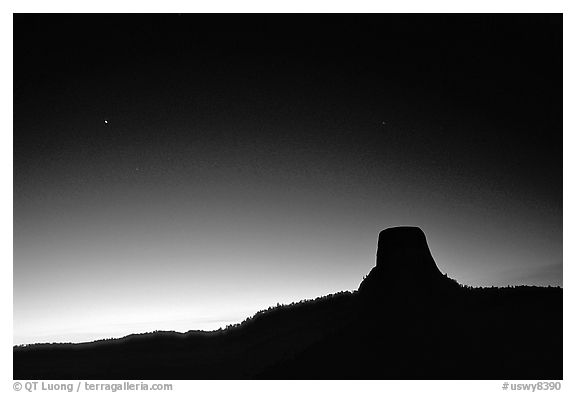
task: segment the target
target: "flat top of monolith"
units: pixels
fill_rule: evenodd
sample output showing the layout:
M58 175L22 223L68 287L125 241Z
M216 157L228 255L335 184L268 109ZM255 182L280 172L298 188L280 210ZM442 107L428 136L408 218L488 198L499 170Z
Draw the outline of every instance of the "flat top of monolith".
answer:
M379 237L378 243L379 249L382 242L387 243L382 245L390 244L391 245L398 244L398 246L405 244L426 242L426 238L424 233L421 228L413 226L401 226L397 227L393 227L385 229L380 232Z
M383 264L397 264L404 265L410 262L415 258L426 260L419 262L435 265L429 250L425 234L419 227L404 226L402 227L396 227L388 228L380 232L378 241L377 262L377 266Z

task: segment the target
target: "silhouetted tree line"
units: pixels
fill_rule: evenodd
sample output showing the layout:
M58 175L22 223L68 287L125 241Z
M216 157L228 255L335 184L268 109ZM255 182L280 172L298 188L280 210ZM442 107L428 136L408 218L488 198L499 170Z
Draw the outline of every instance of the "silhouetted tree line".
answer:
M322 303L351 299L358 291L341 291L336 293L322 296L312 299L306 299L286 304L282 304L278 303L274 306L270 306L266 309L257 312L238 323L226 325L224 328L219 328L213 331L191 330L184 333L173 331L155 330L151 332L139 333L131 334L122 338L106 338L92 341L93 344L143 338L147 337L151 335L158 336L170 336L181 335L185 336L196 335L226 334L232 330L246 327L260 320L277 316L288 310L296 312L302 311L312 307L322 307ZM537 292L542 291L546 287L542 287L527 285L508 285L504 287L493 286L487 287L476 287L469 285L459 283L455 280L449 278L463 290L473 295L490 294L504 296L513 294ZM22 344L13 346L16 348L22 349L32 347L39 348L60 345L72 346L79 344L68 342L61 343L54 342L50 343ZM547 285L546 289L559 290L563 289L559 286L553 286Z

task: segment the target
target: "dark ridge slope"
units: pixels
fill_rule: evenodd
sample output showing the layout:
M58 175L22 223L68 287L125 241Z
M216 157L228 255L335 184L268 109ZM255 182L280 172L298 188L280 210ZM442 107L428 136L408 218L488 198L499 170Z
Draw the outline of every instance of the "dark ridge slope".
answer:
M562 379L562 289L533 287L497 288L465 288L441 273L433 259L424 234L418 227L387 228L379 234L376 265L355 293L345 292L287 306L282 306L258 313L241 324L214 332L159 332L82 344L45 344L14 348L14 379L536 379L545 380Z

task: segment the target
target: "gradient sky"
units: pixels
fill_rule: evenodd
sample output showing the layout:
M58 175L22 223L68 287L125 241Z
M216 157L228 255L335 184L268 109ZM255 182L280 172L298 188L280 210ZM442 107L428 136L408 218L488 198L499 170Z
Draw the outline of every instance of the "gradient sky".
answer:
M374 265L378 231L394 225L421 226L440 270L466 285L562 285L562 15L447 16L359 15L308 16L188 15L14 15L14 343L82 341L154 330L214 329L242 320L262 308L355 288Z

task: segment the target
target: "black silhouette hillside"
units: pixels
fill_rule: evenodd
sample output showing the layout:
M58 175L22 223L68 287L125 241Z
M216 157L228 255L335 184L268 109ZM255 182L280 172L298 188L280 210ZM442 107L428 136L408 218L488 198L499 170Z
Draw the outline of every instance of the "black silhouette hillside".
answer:
M419 228L401 227L382 230L378 240L377 263L355 293L345 292L262 311L240 324L212 332L191 331L187 333L158 332L81 344L39 344L14 348L14 379L530 379L549 380L562 378L562 288L534 287L494 288L473 288L462 286L441 273L432 256L424 234Z

